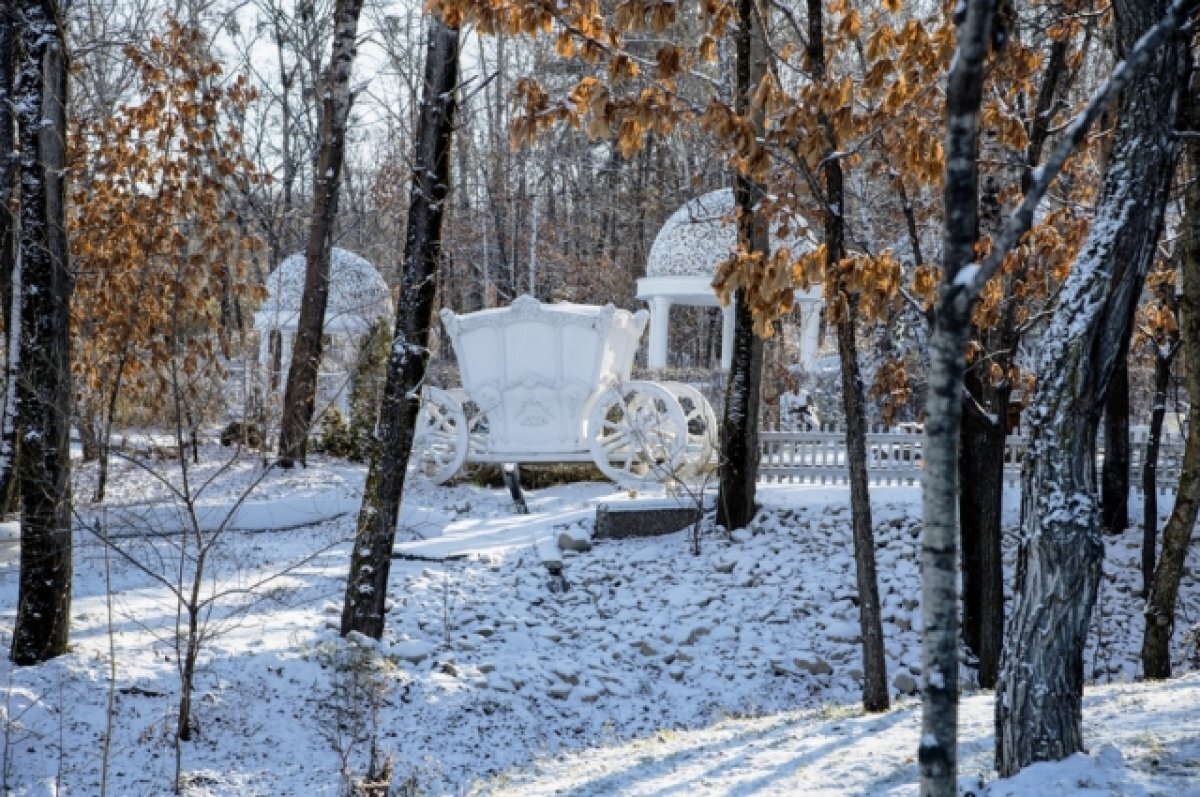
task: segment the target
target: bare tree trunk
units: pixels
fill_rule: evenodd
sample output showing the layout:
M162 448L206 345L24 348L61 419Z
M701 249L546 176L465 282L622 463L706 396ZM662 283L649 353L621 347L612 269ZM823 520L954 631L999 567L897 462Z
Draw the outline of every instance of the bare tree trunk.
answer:
M753 320L744 291L738 290L735 297L735 326L732 363L727 385L721 440L717 522L729 529L745 527L756 512L755 500L759 453L757 429L762 375L763 343L753 330ZM738 113L749 113L751 96L766 71L766 54L763 48L753 0L737 0L739 27L736 37L736 80L735 107ZM767 226L754 210L763 190L748 177L740 174L735 179L735 201L739 211L738 226L739 245L748 253L769 254L769 238Z
M889 706L888 684L883 635L867 468L865 392L859 367L854 325L858 297L852 294L848 299L848 314L837 325L838 350L841 361L842 390L846 421L846 437L857 588L861 630L864 680L862 698L864 709L870 712L885 712Z
M3 321L3 338L6 366L4 383L3 404L0 408L0 512L5 511L13 494L16 452L15 396L17 380L17 362L14 332L18 326L13 299L13 279L17 261L16 238L17 225L14 209L18 159L13 95L17 63L18 21L14 6L6 3L0 10L0 311Z
M961 442L958 460L960 477L960 514L962 555L962 635L967 648L977 656L979 685L983 688L995 688L1003 639L1004 607L1004 589L1001 528L1006 432L1004 414L1008 405L1006 389L993 406L999 410L990 417L973 401L965 402L961 425ZM980 396L989 393L972 374L965 379L970 393Z
M973 303L977 297L960 274L972 266L978 223L978 173L976 159L984 64L996 11L993 0L968 1L958 22L958 44L946 91L947 142L944 187L944 214L943 271L932 338L925 434L925 468L923 499L924 530L921 559L923 632L922 639L923 690L922 735L918 751L921 778L920 793L925 797L955 797L957 790L958 631L957 557L958 457L963 382Z
M1017 581L996 702L996 767L1005 778L1034 762L1061 759L1083 749L1082 721L1083 653L1103 560L1102 526L1096 499L1095 442L1108 386L1127 348L1135 306L1155 251L1179 149L1174 127L1188 63L1181 36L1174 35L1150 55L1148 65L1121 95L1114 145L1089 236L1063 288L1058 309L1044 337L1034 400L1031 443L1022 478L1022 536L1018 554ZM1141 36L1167 14L1168 0L1115 0L1113 8L1119 57L1126 57Z
M759 411L763 356L763 341L753 332L753 319L742 290L735 295L735 325L732 364L727 384L720 450L720 477L717 504L717 523L728 529L743 528L751 521L756 511L756 487L759 455L757 426Z
M1181 319L1180 332L1184 353L1188 394L1190 398L1188 432L1177 493L1172 513L1163 531L1162 554L1150 585L1145 613L1147 620L1141 656L1145 678L1154 679L1168 678L1171 674L1170 643L1173 632L1178 591L1200 506L1200 181L1200 140L1187 136L1184 145L1190 180L1185 195L1185 215L1181 262L1183 293L1180 299ZM1200 129L1200 104L1195 101L1199 81L1194 75L1186 99L1184 120L1190 132Z
M72 584L69 433L71 401L68 306L72 287L65 222L67 63L59 8L46 0L29 0L18 5L22 56L16 82L21 158L20 248L14 283L20 293L20 335L17 410L22 437L18 476L23 504L19 603L11 657L18 664L33 664L66 652Z
M863 650L863 704L866 711L886 711L889 705L887 676L877 578L867 465L865 393L860 371L855 333L858 295L845 287L846 306L836 323L844 411L846 420L846 440L850 485L852 521ZM820 114L830 154L824 159L824 235L827 273L834 273L846 254L844 213L845 203L844 177L840 159L832 155L839 149L832 123ZM823 0L808 0L808 53L814 80L820 82L826 80L826 63L823 28Z
M1103 528L1110 534L1120 534L1128 528L1128 497L1130 482L1129 400L1129 377L1127 356L1121 356L1111 381L1104 409L1104 434L1105 444L1101 483L1101 503Z
M1006 382L996 386L982 369L993 362L1006 374L1012 366L1023 335L1016 314L1020 298L1010 297L996 329L975 329L975 338L983 347L983 353L966 373L959 462L960 480L959 516L962 553L962 638L967 647L977 658L979 687L993 689L997 679L1004 632L1004 579L1002 559L1002 509L1008 412L1012 387ZM1059 92L1066 81L1069 43L1055 40L1051 47L1029 124L1029 144L1023 156L1022 190L1026 192L1049 133ZM979 235L997 239L1003 230L1003 203L1000 197L1007 186L1006 174L993 167L983 181L980 194ZM1011 162L1015 154L998 141L986 139L984 158L997 163ZM1011 293L1013 277L1001 275L1004 291ZM916 234L909 219L910 236Z
M342 635L355 631L378 639L382 635L388 578L398 516L419 405L418 397L428 361L428 342L441 249L441 228L449 186L450 153L456 107L455 94L458 78L459 31L434 18L430 23L425 69L425 81L416 138L405 247L401 294L375 446L372 450L363 502L359 515L341 622Z
M1169 342L1166 349L1156 349L1155 357L1153 407L1142 476L1142 486L1144 498L1143 517L1143 537L1141 563L1143 582L1143 594L1149 597L1155 568L1158 521L1157 495L1158 491L1158 463L1172 364L1178 348L1175 341ZM1173 294L1173 285L1168 292Z
M296 460L305 461L307 439L315 410L318 371L322 355L324 322L328 296L333 236L345 150L346 128L353 99L350 83L356 54L357 27L363 0L337 0L334 15L334 30L331 61L325 77L320 143L314 185L313 206L306 249L305 284L282 411L279 447L279 465L290 468Z

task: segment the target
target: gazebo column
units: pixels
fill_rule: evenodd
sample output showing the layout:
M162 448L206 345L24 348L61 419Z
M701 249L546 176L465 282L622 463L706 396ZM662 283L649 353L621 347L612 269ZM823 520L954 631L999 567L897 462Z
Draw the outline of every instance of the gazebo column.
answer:
M669 313L672 302L670 298L665 296L655 296L651 299L650 334L648 357L648 367L653 370L667 368L667 356L669 321Z
M801 330L799 350L800 364L805 371L813 371L820 343L820 332L822 303L818 300L806 300L801 302Z
M735 329L735 303L731 300L728 304L722 307L722 312L721 363L722 370L729 371L732 365Z
M295 335L291 329L281 329L280 334L280 382L281 386L286 385L291 364L292 356L292 351Z
M270 366L270 347L271 329L265 327L258 330L259 335L258 342L258 361L260 373L266 373Z

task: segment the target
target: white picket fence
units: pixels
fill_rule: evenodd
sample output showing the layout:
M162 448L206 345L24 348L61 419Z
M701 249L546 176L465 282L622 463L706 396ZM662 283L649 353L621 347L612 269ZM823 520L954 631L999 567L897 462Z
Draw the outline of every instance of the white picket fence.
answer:
M827 429L822 431L802 432L763 430L759 433L760 462L759 477L760 481L812 484L847 484L848 478L844 430ZM923 468L923 435L918 432L874 430L867 435L867 465L870 482L877 485L919 485ZM1157 479L1159 493L1174 493L1179 479L1183 448L1183 436L1164 434L1160 444ZM1012 435L1007 438L1005 449L1005 487L1019 487L1021 467L1029 440L1023 435ZM1131 432L1131 487L1141 490L1141 476L1148 436L1144 429ZM1099 451L1097 468L1104 455Z

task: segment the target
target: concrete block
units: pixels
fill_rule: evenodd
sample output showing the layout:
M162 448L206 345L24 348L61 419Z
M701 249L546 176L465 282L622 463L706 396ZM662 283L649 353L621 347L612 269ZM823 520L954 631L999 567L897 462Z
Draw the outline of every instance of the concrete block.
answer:
M621 539L635 537L658 536L673 533L690 526L701 517L701 509L694 501L667 499L649 499L606 502L597 507L594 539Z

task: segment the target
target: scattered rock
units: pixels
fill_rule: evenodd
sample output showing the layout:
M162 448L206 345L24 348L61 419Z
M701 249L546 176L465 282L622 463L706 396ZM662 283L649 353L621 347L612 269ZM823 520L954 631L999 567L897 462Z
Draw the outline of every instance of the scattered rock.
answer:
M841 622L833 621L826 624L826 636L832 641L848 643L858 643L861 639L861 629L859 624L846 621Z
M689 646L694 644L703 636L709 634L711 629L707 626L702 624L696 624L675 629L674 632L663 636L669 637L663 641L671 641L678 645Z
M434 644L421 640L402 640L393 644L390 648L390 653L400 659L413 663L417 663L429 657L435 649Z
M803 654L792 659L797 667L814 675L825 675L832 674L833 670L832 666L825 660L812 654Z
M724 574L731 574L735 568L737 563L736 560L728 560L726 561L720 561L715 564L714 568L717 573Z
M592 547L591 536L586 529L577 526L573 526L560 531L558 538L558 547L565 552L568 551L580 553L589 551Z
M913 676L906 672L899 672L893 680L893 685L899 693L906 695L915 695L919 690L919 686L917 681Z
M645 639L634 644L634 648L644 655L647 656L655 656L659 655L659 650L655 645L652 640Z
M552 667L552 672L563 682L572 686L578 685L580 681L578 673L574 668L564 664L559 664Z
M557 684L547 687L547 695L552 698L557 699L564 700L570 695L572 688L570 685L562 684Z

